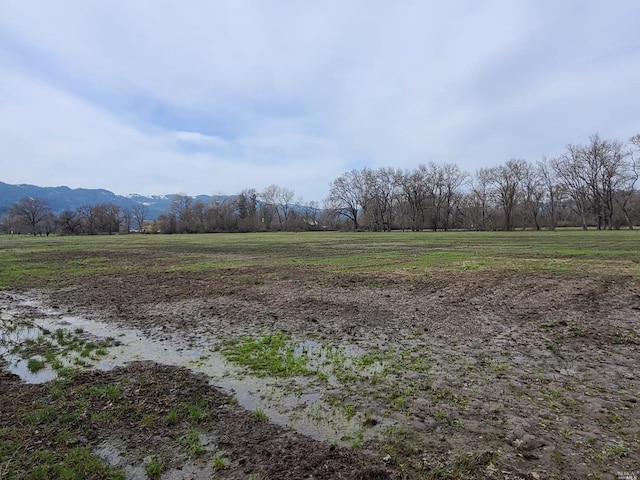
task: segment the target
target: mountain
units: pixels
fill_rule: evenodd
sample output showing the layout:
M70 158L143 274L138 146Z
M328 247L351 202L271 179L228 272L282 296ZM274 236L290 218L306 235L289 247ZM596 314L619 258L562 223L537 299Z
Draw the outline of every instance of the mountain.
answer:
M178 194L148 197L136 194L125 196L117 195L110 191L102 189L85 189L81 188L73 189L65 186L53 187L43 187L25 184L13 185L0 182L0 214L6 212L10 206L25 197L40 198L46 201L54 213L59 213L66 210L74 210L79 207L87 205L95 205L105 203L112 203L124 208L131 208L137 204L145 204L148 210L147 219L155 219L160 214L169 210L172 201ZM194 199L206 202L227 198L222 196L197 195Z

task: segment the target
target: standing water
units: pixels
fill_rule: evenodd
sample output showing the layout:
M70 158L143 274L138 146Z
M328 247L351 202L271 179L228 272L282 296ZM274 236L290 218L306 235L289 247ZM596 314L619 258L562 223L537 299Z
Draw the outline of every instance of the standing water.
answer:
M17 311L6 310L2 312L3 331L0 343L0 355L9 363L8 370L18 375L26 382L44 382L55 378L56 372L47 367L33 374L27 367L27 362L11 350L29 340L37 339L45 332L80 332L102 339L110 339L106 353L92 368L107 370L136 361L151 361L161 364L184 367L207 376L211 384L234 396L240 405L249 410L262 410L273 423L293 428L300 433L319 440L338 442L345 438L349 438L362 431L362 419L353 416L348 418L338 409L327 404L322 399L322 392L305 377L297 377L283 381L273 378L258 378L247 374L246 370L227 361L217 349L218 339L202 338L196 346L188 345L185 340L177 336L159 339L150 338L138 330L121 328L114 325L81 317L63 315L30 299L22 298L13 306ZM31 313L27 322L18 323L17 314L20 308L28 306ZM296 353L320 348L315 342L303 342L297 348ZM376 428L368 432L368 436L374 436Z

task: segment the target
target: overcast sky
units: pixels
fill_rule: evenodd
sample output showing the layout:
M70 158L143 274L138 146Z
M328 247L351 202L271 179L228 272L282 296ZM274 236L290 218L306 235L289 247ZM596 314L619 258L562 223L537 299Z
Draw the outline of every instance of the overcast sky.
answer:
M261 189L272 184L293 189L298 199L322 201L328 194L330 181L354 168L391 166L409 170L424 162L455 163L473 174L479 167L498 165L512 158L536 159L560 154L568 143L585 143L592 133L625 141L640 130L640 0L514 0L380 1L330 0L314 1L172 0L0 0L0 182L108 189L119 194L234 194L245 188Z

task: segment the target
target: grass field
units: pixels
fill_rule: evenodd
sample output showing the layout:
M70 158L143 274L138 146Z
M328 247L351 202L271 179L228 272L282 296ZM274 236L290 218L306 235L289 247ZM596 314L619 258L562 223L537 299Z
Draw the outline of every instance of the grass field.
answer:
M121 272L164 272L173 271L214 272L219 269L254 267L265 267L277 272L279 268L310 267L328 273L370 275L396 273L406 275L423 275L432 270L465 270L538 272L580 275L590 271L613 275L640 273L640 235L637 231L587 232L574 230L554 232L451 232L336 233L330 232L312 233L180 235L138 235L59 237L0 236L0 288L23 286L45 286L98 273Z
M123 478L122 465L106 465L94 452L120 445L118 455L148 478L161 478L163 472L197 468L208 478L297 478L536 479L595 478L617 480L621 471L637 476L640 459L640 416L638 409L640 346L640 233L636 231L562 231L552 232L485 232L299 233L54 237L0 236L0 311L3 327L20 328L46 316L52 323L68 315L96 319L108 325L108 341L63 323L11 351L27 360L29 371L52 367L61 378L44 385L26 385L9 376L1 377L0 457L0 473L10 478L68 477ZM101 373L83 369L107 356L131 327L153 339L162 359ZM193 373L220 360L225 366L211 382L237 381L240 389L234 398L207 390L205 377L186 374L185 365L168 360L197 345L198 355L185 364ZM305 434L294 442L277 428L276 422ZM63 414L74 420L66 425L57 420ZM209 438L227 438L225 444L210 443ZM18 335L7 329L2 340ZM270 446L256 450L267 438ZM142 343L130 347L140 353ZM185 386L167 390L166 384Z

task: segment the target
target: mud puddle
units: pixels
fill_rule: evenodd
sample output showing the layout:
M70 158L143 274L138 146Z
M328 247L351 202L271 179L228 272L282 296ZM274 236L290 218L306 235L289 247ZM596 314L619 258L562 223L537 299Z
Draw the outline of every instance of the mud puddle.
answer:
M19 355L14 353L14 349L30 340L35 340L43 334L41 328L24 325L16 325L12 320L12 316L7 313L2 313L0 320L0 358L4 359L6 363L6 370L18 376L27 383L43 383L52 380L57 377L56 373L51 367L46 367L33 371L33 366L30 370L28 360L23 358ZM33 357L37 361L44 361L39 357Z
M364 419L359 415L345 415L340 406L331 405L323 400L323 392L327 389L314 384L316 378L298 377L281 379L256 377L247 374L246 370L227 361L219 350L220 339L203 337L189 342L179 336L162 334L152 338L135 329L121 328L115 325L73 315L66 315L31 298L15 296L13 303L4 307L2 313L2 338L0 342L0 355L7 363L6 368L27 383L41 383L57 378L56 370L47 365L35 372L28 366L30 359L45 360L37 356L26 359L18 353L25 343L40 343L47 336L54 339L51 343L56 344L55 337L74 333L108 345L101 355L90 355L79 360L79 353L62 358L63 366L79 366L107 371L137 361L150 361L160 364L187 368L195 373L204 374L211 384L234 396L239 404L248 410L263 413L275 424L291 428L313 439L345 444L355 438L362 440L376 438L390 422L380 418L375 427L363 428ZM318 342L306 340L296 344L295 354L308 356L311 367L324 374L330 387L339 388L339 384L328 368L328 356L338 353L347 359L345 365L360 352L354 347L328 349ZM368 366L364 374L371 374L382 369L381 363Z

